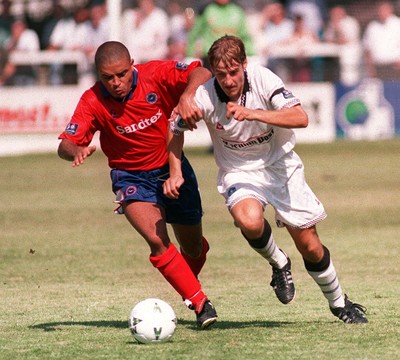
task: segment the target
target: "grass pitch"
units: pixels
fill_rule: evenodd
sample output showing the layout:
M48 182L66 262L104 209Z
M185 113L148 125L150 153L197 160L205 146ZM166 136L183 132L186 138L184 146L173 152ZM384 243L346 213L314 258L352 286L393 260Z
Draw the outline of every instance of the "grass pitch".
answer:
M0 359L223 359L399 359L400 317L399 300L400 166L400 139L380 142L336 142L332 144L299 145L295 148L305 163L307 180L326 208L329 217L317 227L322 240L329 248L343 288L352 300L368 307L369 325L346 325L331 315L326 301L303 267L302 261L285 229L273 228L277 242L291 256L297 293L295 303L286 306L279 303L269 285L271 270L262 258L250 249L241 237L215 188L216 167L211 154L203 149L187 149L187 154L197 172L202 194L204 210L204 232L211 245L208 261L200 277L203 287L217 308L219 320L212 329L205 331L196 330L193 313L185 308L176 294L149 263L147 245L122 216L113 215L114 207L106 159L98 152L81 168L73 168L54 154L0 158ZM172 305L178 317L178 326L171 342L154 345L138 345L130 334L127 321L131 308L139 301L148 297L160 297ZM269 208L265 214L273 224L273 212Z

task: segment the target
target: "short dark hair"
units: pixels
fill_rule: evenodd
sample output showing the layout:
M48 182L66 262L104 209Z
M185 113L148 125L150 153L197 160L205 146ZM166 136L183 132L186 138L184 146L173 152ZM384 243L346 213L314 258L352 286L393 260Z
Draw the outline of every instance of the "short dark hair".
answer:
M123 43L116 41L108 41L99 46L95 54L94 60L97 71L102 65L118 61L124 58L130 61L131 57L129 51Z

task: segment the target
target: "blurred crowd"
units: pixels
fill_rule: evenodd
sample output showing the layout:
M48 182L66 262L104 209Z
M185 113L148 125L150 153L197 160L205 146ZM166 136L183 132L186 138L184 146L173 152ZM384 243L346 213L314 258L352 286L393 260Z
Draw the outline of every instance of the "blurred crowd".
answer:
M344 60L349 81L356 81L361 77L377 77L384 80L400 78L400 18L397 14L397 2L392 1L362 2L332 2L325 0L247 1L219 0L204 1L122 0L122 12L120 20L121 40L130 50L135 62L139 63L154 59L171 59L185 61L200 58L207 67L207 51L214 40L223 35L230 34L240 36L245 43L249 59L260 62L269 67L286 81L295 81L299 82L340 80L340 71ZM94 51L102 43L110 39L110 21L105 0L0 0L0 86L37 84L41 81L47 84L77 84L79 75L76 64L58 63L47 65L45 80L38 80L38 65L14 64L11 56L13 52L60 51L81 51L87 57L88 65L84 70L94 77L93 60ZM338 47L343 57L320 55L308 56L306 51L322 44ZM292 49L292 55L286 57L273 55L277 49Z

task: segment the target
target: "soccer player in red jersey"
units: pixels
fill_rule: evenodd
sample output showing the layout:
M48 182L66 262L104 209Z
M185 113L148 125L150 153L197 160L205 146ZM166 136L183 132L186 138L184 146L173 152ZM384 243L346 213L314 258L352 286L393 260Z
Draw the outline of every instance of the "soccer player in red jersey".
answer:
M196 61L189 64L173 61L153 61L143 64L135 65L126 47L120 42L110 41L101 45L96 52L94 61L100 79L81 96L73 115L59 139L58 155L63 159L71 161L73 166L80 166L97 148L91 144L94 134L99 130L101 148L107 157L111 171L112 189L120 206L116 212L125 214L128 221L146 241L150 248L150 261L185 301L189 308L195 311L198 326L203 329L215 323L217 316L215 309L203 291L197 278L206 260L206 254L209 249L208 241L202 236L202 209L197 180L190 164L183 154L182 160L185 182L181 188L179 199L170 199L163 194L162 185L169 176L169 170L166 140L169 117L174 110L185 119L199 120L200 113L194 102L194 95L198 86L210 78L211 74ZM171 224L180 247L180 252L171 241L167 232L167 223Z

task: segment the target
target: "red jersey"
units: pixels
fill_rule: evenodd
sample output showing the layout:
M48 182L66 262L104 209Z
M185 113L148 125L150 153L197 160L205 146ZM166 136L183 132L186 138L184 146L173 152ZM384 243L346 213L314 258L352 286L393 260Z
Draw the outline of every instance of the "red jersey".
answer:
M58 139L67 139L80 146L88 146L92 140L95 132L100 131L100 146L107 157L110 168L130 170L150 170L164 166L169 161L166 146L166 137L168 126L168 119L177 103L188 82L188 76L193 69L200 66L200 62L194 61L189 65L174 61L152 61L145 64L135 65L132 92L126 101L115 100L105 89L99 80L93 87L84 92L80 99L69 123Z

